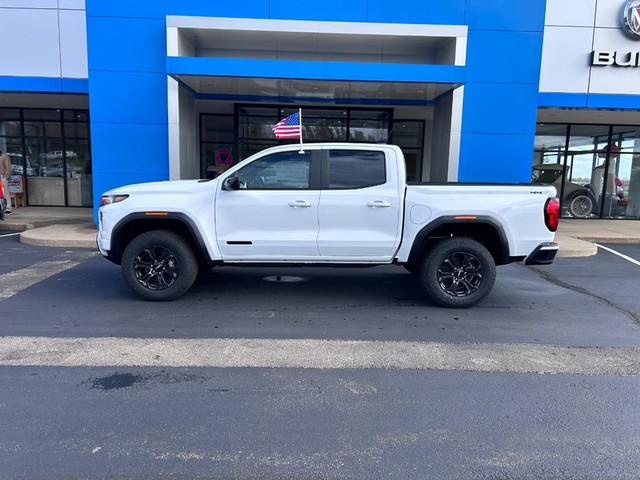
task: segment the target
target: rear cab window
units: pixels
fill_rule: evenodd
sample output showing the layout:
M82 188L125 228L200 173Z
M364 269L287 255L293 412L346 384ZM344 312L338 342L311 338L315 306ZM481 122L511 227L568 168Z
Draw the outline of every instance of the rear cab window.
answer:
M328 189L358 189L376 186L385 184L387 180L385 155L383 151L363 150L329 150L328 169Z

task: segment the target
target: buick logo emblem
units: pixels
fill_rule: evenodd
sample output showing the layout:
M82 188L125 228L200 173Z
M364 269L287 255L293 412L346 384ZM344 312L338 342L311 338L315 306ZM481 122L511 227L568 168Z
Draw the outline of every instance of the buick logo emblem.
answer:
M640 40L640 0L628 0L625 4L622 15L622 21L623 29L627 35L636 40Z

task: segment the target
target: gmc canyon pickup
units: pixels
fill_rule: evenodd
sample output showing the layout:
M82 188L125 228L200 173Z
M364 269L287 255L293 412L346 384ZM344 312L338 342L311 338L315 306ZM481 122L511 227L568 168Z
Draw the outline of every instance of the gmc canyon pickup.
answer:
M183 296L193 284L199 271L218 265L277 264L330 266L398 264L417 276L429 297L440 306L464 308L475 305L489 294L495 283L496 266L518 261L530 264L551 264L559 248L553 237L559 221L559 205L554 187L542 185L439 184L406 184L404 155L396 145L327 143L323 144L289 145L269 148L242 161L213 180L187 180L128 185L104 193L99 211L98 247L102 255L121 266L126 283L138 295L146 300L167 301Z

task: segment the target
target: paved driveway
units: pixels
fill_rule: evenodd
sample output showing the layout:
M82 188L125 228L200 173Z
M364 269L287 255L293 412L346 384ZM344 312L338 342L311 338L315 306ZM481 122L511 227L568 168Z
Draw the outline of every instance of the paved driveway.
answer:
M164 304L141 302L127 290L118 268L89 251L33 247L0 237L0 296L4 314L0 326L0 384L4 385L0 405L0 459L4 478L635 478L640 470L640 411L638 291L623 285L640 285L640 266L607 250L589 258L557 260L552 266L531 268L521 265L500 266L495 290L481 306L468 310L439 309L426 300L413 277L397 266L362 269L214 268L181 300ZM640 246L607 246L633 259L640 259Z

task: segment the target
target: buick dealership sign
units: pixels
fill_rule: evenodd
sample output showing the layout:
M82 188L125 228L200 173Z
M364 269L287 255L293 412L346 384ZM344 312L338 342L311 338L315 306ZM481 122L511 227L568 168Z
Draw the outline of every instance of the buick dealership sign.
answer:
M640 51L624 51L602 50L593 50L591 58L591 66L640 67ZM623 31L631 38L635 40L640 40L640 0L627 0L622 11L621 23Z
M613 51L592 51L592 60L591 64L594 66L607 66L630 67L640 67L640 52L638 51L627 52Z
M636 40L640 40L640 0L628 0L625 5L622 14L622 23L623 29L627 35Z

